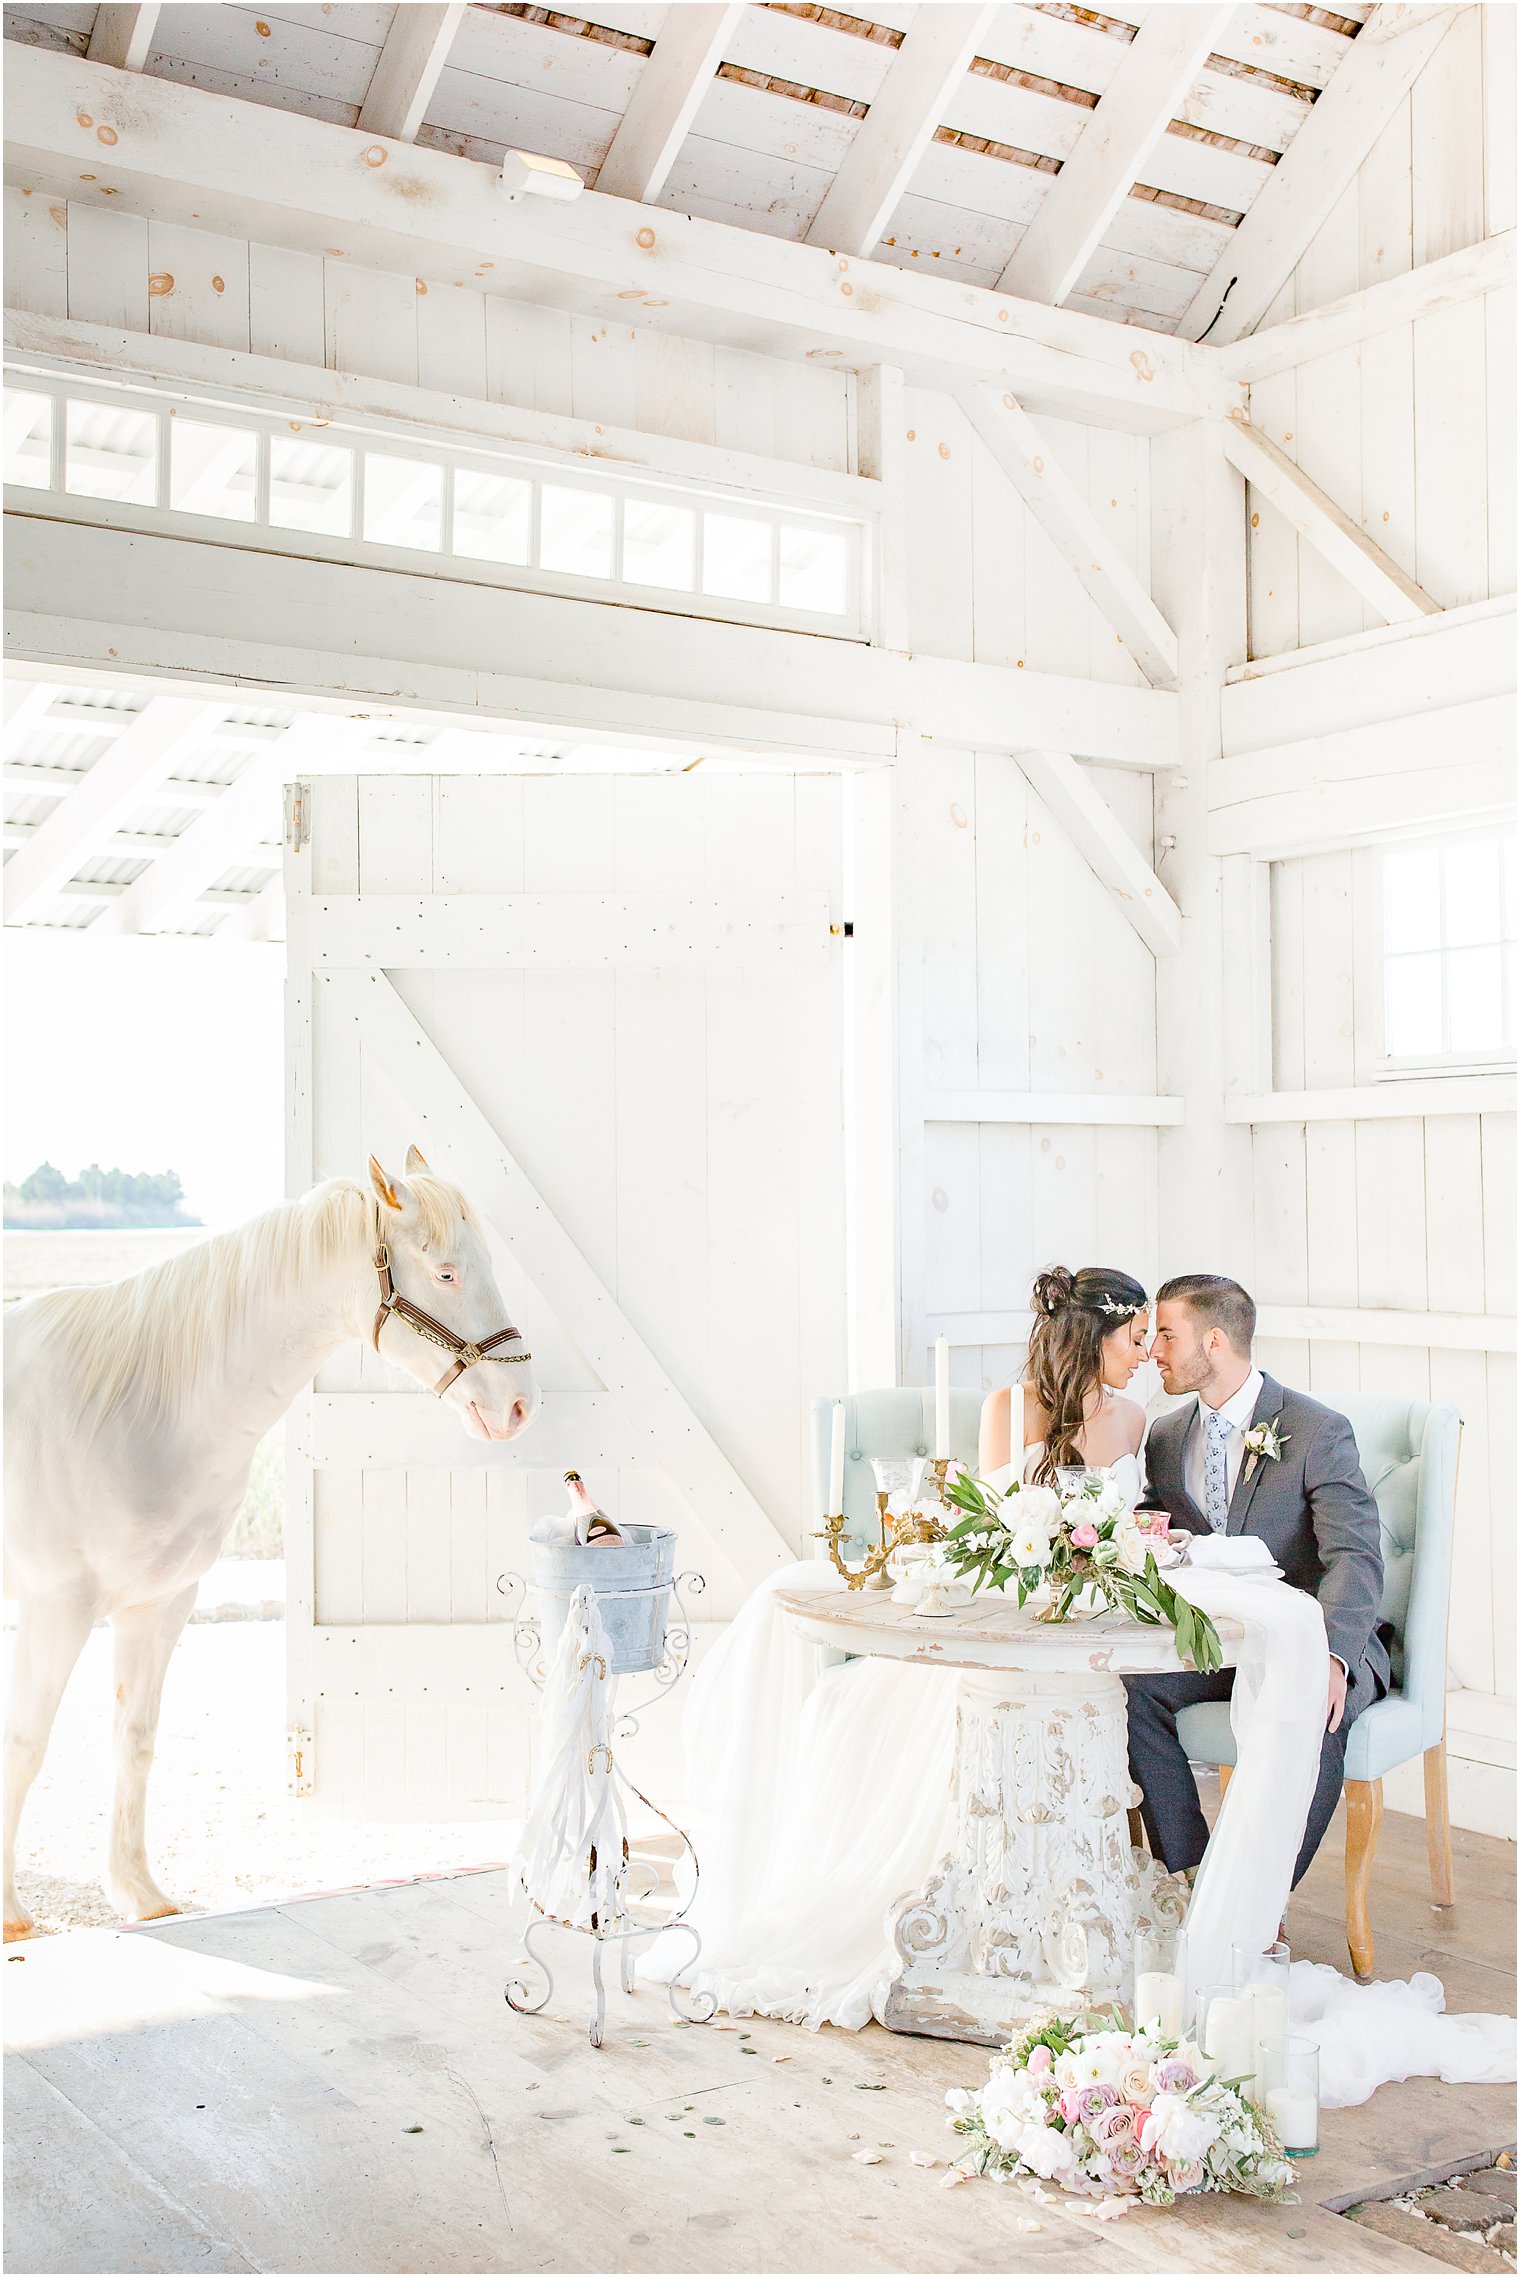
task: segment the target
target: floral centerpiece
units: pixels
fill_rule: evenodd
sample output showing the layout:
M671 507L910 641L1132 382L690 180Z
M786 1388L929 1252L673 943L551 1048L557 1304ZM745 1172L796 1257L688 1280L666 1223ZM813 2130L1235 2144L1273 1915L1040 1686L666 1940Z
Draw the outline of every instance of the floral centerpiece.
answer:
M1164 1513L1145 1523L1132 1509L1123 1488L1109 1471L1087 1470L1053 1488L1014 1481L1000 1491L952 1463L944 1487L945 1500L964 1515L947 1532L943 1554L973 1588L1014 1589L1021 1607L1037 1590L1049 1589L1051 1603L1042 1618L1056 1622L1068 1618L1084 1589L1092 1588L1104 1602L1143 1623L1172 1625L1180 1657L1205 1674L1222 1666L1221 1643L1212 1621L1162 1579L1154 1553L1167 1534Z
M1196 2045L1162 2036L1153 2024L1133 2032L1045 2016L993 2058L990 2076L981 2088L949 2091L949 2124L965 2144L956 2161L962 2171L1003 2179L1054 2182L1064 2191L1121 2212L1133 2200L1162 2206L1191 2193L1227 2192L1279 2201L1289 2197L1295 2173L1268 2118L1235 2081L1220 2079Z

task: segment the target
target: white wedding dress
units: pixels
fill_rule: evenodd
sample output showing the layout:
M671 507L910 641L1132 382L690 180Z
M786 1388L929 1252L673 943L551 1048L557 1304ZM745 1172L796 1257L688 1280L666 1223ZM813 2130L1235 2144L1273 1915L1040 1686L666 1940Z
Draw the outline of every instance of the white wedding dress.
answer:
M729 2012L858 2030L878 2011L896 1962L889 1924L901 1901L922 1889L954 1840L953 1778L958 1673L869 1657L826 1669L827 1654L799 1638L774 1601L779 1589L843 1590L832 1567L813 1560L781 1569L756 1590L695 1675L683 1720L687 1796L701 1872L687 1916L703 1940L694 1970L685 1940L659 1940L638 1972L659 1981L674 1973ZM1312 1791L1319 1750L1326 1648L1318 1604L1297 1590L1184 1566L1168 1577L1204 1611L1243 1623L1232 1710L1239 1760L1188 1909L1186 1971L1192 1986L1228 1981L1234 1939L1263 1950L1275 1934ZM1328 1968L1300 1962L1292 1972L1293 2027L1321 2041L1321 2099L1327 2107L1364 2101L1382 2081L1432 2073L1448 2080L1513 2080L1516 2030L1510 2018L1441 2015L1445 1996L1433 1976L1362 1988ZM1130 1454L1111 1467L1126 1492L1139 1499L1141 1463ZM1044 1450L1026 1447L1022 1469L1028 1479Z

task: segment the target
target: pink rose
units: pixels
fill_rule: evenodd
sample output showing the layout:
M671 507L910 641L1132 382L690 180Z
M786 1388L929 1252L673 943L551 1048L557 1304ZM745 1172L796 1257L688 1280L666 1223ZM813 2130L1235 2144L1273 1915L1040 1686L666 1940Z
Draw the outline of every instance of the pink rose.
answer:
M1170 2057L1162 2060L1155 2068L1154 2078L1157 2091L1183 2092L1197 2084L1197 2076L1192 2066L1179 2058Z
M1075 2123L1079 2115L1079 2100L1076 2090L1066 2090L1059 2096L1059 2108L1062 2116L1068 2125Z
M1071 1538L1075 1547L1086 1549L1096 1545L1098 1538L1095 1526L1086 1520L1073 1527Z
M1123 2104L1114 2104L1097 2111L1087 2119L1088 2130L1096 2143L1109 2152L1120 2143L1133 2140L1135 2132L1135 2112Z
M1107 2084L1097 2084L1077 2091L1077 2114L1081 2122L1091 2127L1097 2114L1118 2104L1121 2099L1117 2088Z
M1036 2046L1029 2055L1026 2067L1031 2073L1043 2073L1050 2070L1052 2063L1051 2050L1043 2043Z
M1164 2162L1170 2187L1179 2194L1194 2190L1202 2180L1204 2171L1202 2162L1195 2160L1173 2160Z

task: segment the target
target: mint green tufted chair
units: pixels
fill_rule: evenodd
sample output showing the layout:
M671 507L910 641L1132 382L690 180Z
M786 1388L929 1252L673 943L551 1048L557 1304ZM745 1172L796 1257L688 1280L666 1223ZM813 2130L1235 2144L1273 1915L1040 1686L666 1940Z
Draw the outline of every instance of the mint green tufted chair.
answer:
M844 1514L847 1520L845 1552L854 1557L879 1540L871 1457L896 1458L933 1453L934 1397L932 1387L866 1391L846 1398ZM815 1399L812 1410L812 1526L820 1526L825 1510L834 1400ZM950 1395L951 1457L975 1469L982 1393L952 1389Z
M1365 1476L1378 1503L1385 1572L1382 1617L1393 1627L1392 1690L1355 1719L1345 1758L1347 1939L1355 1974L1363 1982L1373 1974L1374 1944L1368 1909L1368 1886L1381 1816L1383 1776L1418 1755L1423 1756L1427 1833L1433 1900L1438 1907L1452 1903L1452 1866L1445 1755L1446 1640L1461 1417L1453 1407L1368 1394L1347 1396L1340 1404L1353 1426ZM1202 1703L1178 1714L1178 1730L1191 1762L1220 1766L1223 1780L1236 1760L1228 1703Z

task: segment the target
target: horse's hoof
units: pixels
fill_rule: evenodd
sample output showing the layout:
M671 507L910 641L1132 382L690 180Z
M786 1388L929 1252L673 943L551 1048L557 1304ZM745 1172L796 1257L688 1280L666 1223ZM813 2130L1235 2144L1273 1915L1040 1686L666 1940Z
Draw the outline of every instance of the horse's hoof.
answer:
M29 1939L35 1929L35 1920L27 1914L21 1914L13 1918L7 1917L4 1922L3 1933L3 1942L8 1943Z

